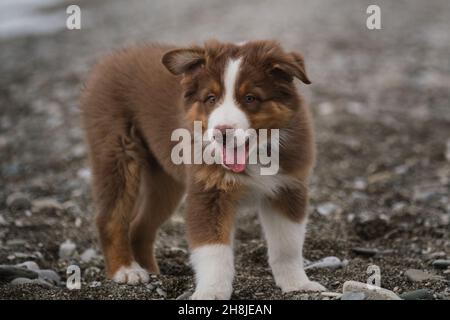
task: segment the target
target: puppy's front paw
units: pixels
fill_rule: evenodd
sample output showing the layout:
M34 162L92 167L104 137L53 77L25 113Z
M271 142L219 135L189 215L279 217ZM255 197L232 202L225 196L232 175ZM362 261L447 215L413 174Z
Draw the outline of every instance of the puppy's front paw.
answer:
M137 285L143 283L147 283L149 280L149 276L147 271L141 267L135 261L128 267L123 266L119 268L112 278L112 280L118 283L122 284Z
M197 288L190 298L192 300L229 300L231 296L232 290L233 289L221 288L215 288L203 289Z
M324 291L327 289L319 283L314 281L310 281L308 280L303 282L297 283L288 284L281 287L281 288L284 293L294 291Z

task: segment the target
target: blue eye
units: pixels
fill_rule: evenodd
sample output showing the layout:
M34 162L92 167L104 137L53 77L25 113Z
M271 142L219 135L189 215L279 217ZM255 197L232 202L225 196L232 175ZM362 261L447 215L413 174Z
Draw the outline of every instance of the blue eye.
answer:
M245 102L247 103L251 103L255 101L257 99L252 95L249 94L245 96Z

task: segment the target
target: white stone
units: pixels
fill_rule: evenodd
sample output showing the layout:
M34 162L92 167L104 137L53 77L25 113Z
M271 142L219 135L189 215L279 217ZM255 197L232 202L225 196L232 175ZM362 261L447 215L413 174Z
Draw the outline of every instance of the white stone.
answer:
M71 258L74 253L76 249L76 245L70 240L67 240L61 244L59 248L59 255L60 259L66 259Z
M400 300L402 299L393 292L393 291L376 286L360 282L354 281L346 281L343 286L343 295L349 292L360 293L364 293L366 300Z

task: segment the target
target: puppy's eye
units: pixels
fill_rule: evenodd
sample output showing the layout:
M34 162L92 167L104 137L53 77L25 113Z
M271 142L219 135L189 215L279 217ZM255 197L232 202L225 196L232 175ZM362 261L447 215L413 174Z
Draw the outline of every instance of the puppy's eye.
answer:
M250 94L248 94L244 97L245 103L249 104L254 102L256 99L256 97Z
M216 96L213 94L209 94L207 97L205 102L212 105L216 103Z

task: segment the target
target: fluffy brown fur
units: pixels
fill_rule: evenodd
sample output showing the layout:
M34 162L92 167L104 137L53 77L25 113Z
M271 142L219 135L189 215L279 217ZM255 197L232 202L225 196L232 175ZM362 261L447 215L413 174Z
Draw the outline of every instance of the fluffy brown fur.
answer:
M170 155L175 142L170 141L172 130L179 128L191 128L194 120L201 120L205 129L208 116L215 107L204 100L211 91L219 98L223 93L223 71L227 58L240 56L244 59L236 95L242 109L250 120L252 129L280 128L284 139L280 151L281 171L292 178L293 183L280 189L276 196L266 197L292 221L301 221L306 215L308 177L314 162L314 145L310 116L292 81L294 77L310 84L301 54L284 52L275 41L254 41L241 46L211 41L202 46L183 48L159 45L151 45L126 49L107 57L95 67L84 91L81 102L82 119L86 132L93 177L92 187L97 211L97 226L110 278L121 266L127 266L135 260L150 272L159 272L153 253L153 244L159 227L172 213L185 191L187 192L187 218L188 238L191 248L210 243L229 243L236 209L236 203L246 196L247 186L238 179L226 179L226 175L234 175L219 165L173 165ZM253 103L245 105L241 102L246 92L251 92L259 98Z

